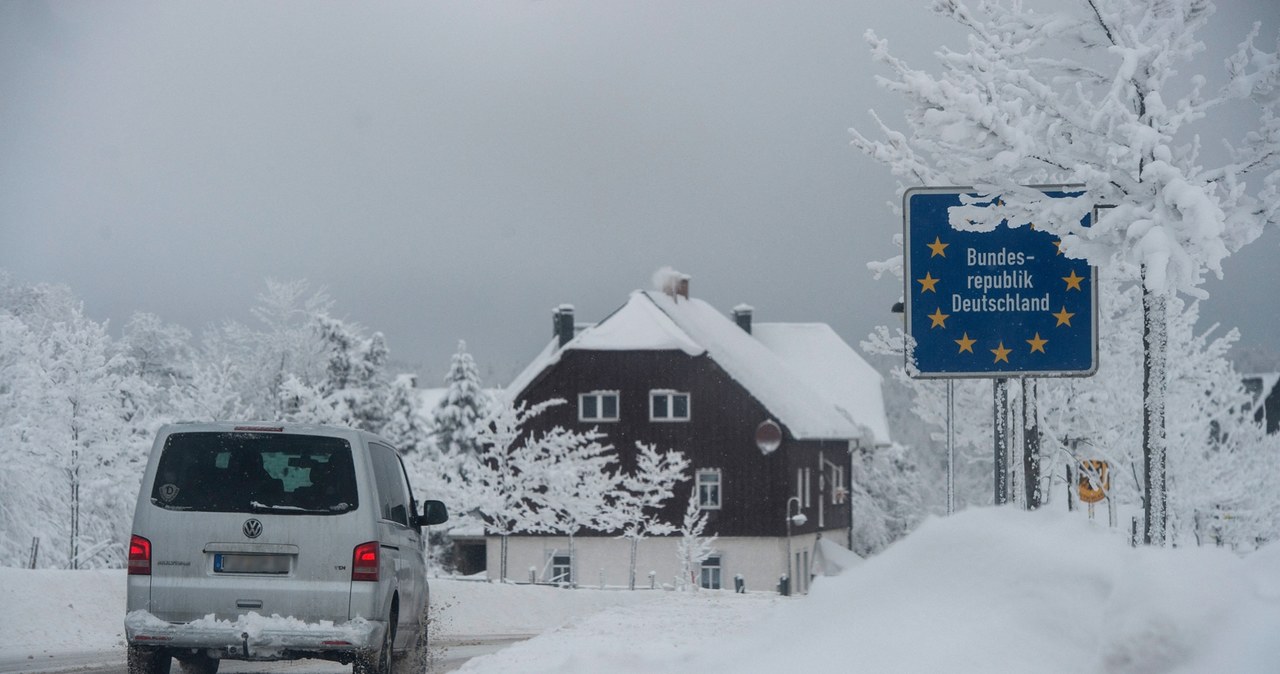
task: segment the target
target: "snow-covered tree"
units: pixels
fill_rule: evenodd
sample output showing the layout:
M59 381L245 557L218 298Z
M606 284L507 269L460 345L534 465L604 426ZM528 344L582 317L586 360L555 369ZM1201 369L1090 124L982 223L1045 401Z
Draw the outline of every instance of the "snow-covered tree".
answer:
M986 231L1005 221L1013 227L1032 224L1059 237L1066 255L1086 258L1109 274L1142 283L1143 293L1148 448L1155 466L1150 483L1148 538L1164 543L1164 459L1167 448L1164 412L1168 379L1165 345L1167 304L1177 291L1197 298L1206 272L1222 274L1222 260L1276 224L1280 198L1280 56L1256 48L1257 27L1226 61L1225 82L1211 94L1197 58L1206 49L1198 36L1214 12L1210 0L1078 0L1038 12L1020 2L980 2L974 8L958 0L938 0L933 8L969 31L968 51L939 50L940 75L915 69L890 53L886 42L867 32L874 57L893 73L880 84L908 99L906 135L877 120L884 142L854 131L854 145L887 165L905 182L928 185L973 185L978 196L950 212L952 226ZM1197 121L1230 107L1252 110L1254 122L1237 128L1238 136L1218 162L1202 150ZM1078 197L1050 198L1027 184L1070 184L1083 186ZM1083 218L1098 206L1108 205L1090 227L1080 226Z
M250 310L257 322L257 328L231 321L204 335L203 342L206 360L212 362L226 361L235 364L235 369L223 371L238 377L236 387L248 416L264 419L288 419L292 402L281 386L291 376L304 386L318 388L324 377L328 352L315 327L315 317L330 313L334 301L322 290L312 292L306 280L282 281L267 279L265 292L258 296L258 304Z
M614 520L608 517L611 496L615 496L618 479L612 468L616 461L611 446L600 443L604 436L595 429L581 432L557 426L545 431L531 430L526 425L548 408L566 403L561 399L553 399L530 406L524 403L516 405L508 401L494 401L489 417L478 427L479 456L465 458L467 463L454 491L462 512L477 514L489 532L501 537L499 577L505 580L507 575L507 545L509 536L518 533L563 533L571 538L584 528L608 527Z
M707 523L707 512L700 508L697 491L692 489L679 531L680 536L676 552L681 568L681 585L687 583L696 591L700 586L699 577L702 563L710 557L714 551L714 544L718 537L714 535L707 539L704 534Z
M127 408L121 391L139 390L140 382L123 368L126 361L112 345L105 326L85 317L80 303L64 287L38 286L5 293L7 297L36 300L0 307L0 317L5 338L0 344L0 368L4 377L0 457L7 464L4 503L0 510L0 539L6 540L4 563L25 563L19 556L29 548L29 535L43 538L41 564L73 568L119 564L124 560L121 542L127 534L146 443L138 441L133 424L142 422L135 408Z
M602 443L606 436L595 428L582 432L570 432L558 427L543 440L547 465L545 487L537 493L537 502L544 519L542 530L568 536L570 565L569 584L576 587L578 580L575 547L575 536L585 529L608 530L613 524L611 501L617 498L621 479L616 469L617 459L612 445Z
M456 470L463 469L465 457L474 456L479 452L478 427L488 414L489 398L482 388L479 373L473 358L467 350L465 341L459 340L457 352L452 357L450 367L444 378L446 392L434 410L433 425L437 446L447 467Z
M634 591L638 545L645 537L671 534L675 527L658 516L667 501L673 497L675 486L688 479L689 461L678 451L659 452L654 445L636 441L635 469L622 478L622 489L618 492L609 516L614 528L621 531L620 537L627 539L630 545L629 578L628 587Z
M192 344L192 333L180 325L166 323L157 315L147 312L135 312L124 326L118 348L131 362L132 368L137 375L157 388L166 389L188 383L192 376L191 370L195 359L195 350Z
M378 332L365 339L362 327L322 313L314 317L313 325L326 357L326 364L320 380L314 384L315 394L333 410L332 419L323 422L352 426L379 434L386 422L386 376L384 370L388 355L384 337ZM296 393L307 385L296 378L290 385ZM317 422L321 418L308 418Z
M854 529L851 549L864 556L877 552L910 532L925 515L924 500L925 488L913 456L901 445L896 443L883 447L854 449L848 497L851 505L851 515Z
M242 368L226 355L218 356L206 352L193 364L191 379L173 401L176 405L174 418L197 421L208 421L252 418L257 415L246 401L246 392L239 386L249 378L241 372Z
M416 385L416 376L409 374L400 374L392 379L386 399L386 412L387 418L382 434L398 448L407 457L425 453L432 441L431 415L422 405L420 392Z
M475 513L483 522L487 531L500 537L499 579L505 581L507 574L507 551L509 535L520 532L536 532L546 529L546 516L533 496L545 488L549 465L542 436L525 433L522 427L548 408L566 402L561 399L552 399L532 406L505 404L496 406L488 420L478 428L478 439L481 450L468 467L460 489L454 492L463 498L459 501L461 513Z
M180 414L184 409L183 393L189 391L197 365L195 349L190 331L178 325L165 323L158 315L136 311L125 325L120 339L112 347L123 358L117 360L119 372L126 377L120 392L125 422L130 425L129 434L144 445L148 444L161 424L180 418L191 418Z
M38 357L39 339L25 322L4 307L0 312L0 459L6 468L0 471L0 515L0 566L26 566L26 554L34 539L41 538L46 546L54 543L48 515L53 514L44 503L34 503L44 490L40 488L46 481L47 461L31 436L44 433L37 426L43 422L42 407L31 395L39 379ZM65 515L63 508L56 508L57 515Z
M482 390L477 366L461 340L444 379L447 391L434 407L423 408L421 393L414 386L411 378L403 375L393 382L385 403L387 422L383 432L401 448L407 469L416 486L433 497L447 500L455 510L468 511L473 498L467 489L468 472L476 463L481 450L477 431L488 413L488 395ZM435 528L431 533L433 550L442 552L441 562L447 565L451 530L469 525L469 517L455 517L444 527Z

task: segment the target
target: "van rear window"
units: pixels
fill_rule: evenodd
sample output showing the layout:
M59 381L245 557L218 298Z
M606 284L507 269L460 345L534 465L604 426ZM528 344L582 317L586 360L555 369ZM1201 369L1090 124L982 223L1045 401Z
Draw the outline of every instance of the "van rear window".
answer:
M294 514L341 514L357 509L358 501L350 445L345 439L320 436L243 432L190 432L172 434L167 439L159 461L150 499L153 504L165 509L215 512Z

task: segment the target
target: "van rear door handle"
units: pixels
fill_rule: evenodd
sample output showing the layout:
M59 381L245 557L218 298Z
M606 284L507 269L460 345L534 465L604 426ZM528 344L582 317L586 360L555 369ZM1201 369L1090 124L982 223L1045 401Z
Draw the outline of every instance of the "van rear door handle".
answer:
M262 608L263 602L259 600L236 599L236 604L237 608L254 609L258 609Z

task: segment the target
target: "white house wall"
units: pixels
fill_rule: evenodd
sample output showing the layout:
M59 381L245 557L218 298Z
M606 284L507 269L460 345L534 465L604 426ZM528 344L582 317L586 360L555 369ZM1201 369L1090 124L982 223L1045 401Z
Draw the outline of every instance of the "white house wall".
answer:
M776 591L779 578L788 572L786 561L787 539L783 537L730 537L716 539L713 552L721 557L721 588L733 590L735 575L742 574L748 591ZM579 587L628 587L630 556L629 542L623 539L591 536L574 538L575 568ZM569 553L568 537L544 536L513 536L508 539L508 581L529 582L532 574L538 583L550 580L552 555ZM636 588L648 588L650 584L649 572L655 572L654 581L658 587L676 585L681 563L677 557L678 537L651 537L641 541L637 549ZM846 546L849 532L843 530L829 530L820 534L796 535L791 538L792 567L796 566L797 554L802 565L807 560L811 566L817 537L822 536ZM486 537L487 572L490 580L497 580L501 562L501 537ZM792 585L795 592L808 591L808 569L794 574L798 582Z

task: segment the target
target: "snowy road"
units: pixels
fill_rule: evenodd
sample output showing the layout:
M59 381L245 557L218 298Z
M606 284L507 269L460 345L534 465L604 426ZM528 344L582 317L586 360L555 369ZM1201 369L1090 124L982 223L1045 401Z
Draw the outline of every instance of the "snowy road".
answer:
M117 653L85 653L60 655L43 659L36 658L13 661L0 660L0 672L8 672L32 674L39 672L65 672L69 674L128 674L123 658ZM510 645L527 639L531 635L507 635L470 638L461 637L442 640L432 647L430 674L440 674L456 670L472 658L496 652ZM351 672L351 666L320 660L268 662L245 662L228 660L221 664L219 672L227 674L244 674L288 672L294 674L330 673ZM180 674L180 670L176 665L172 670L174 674Z

